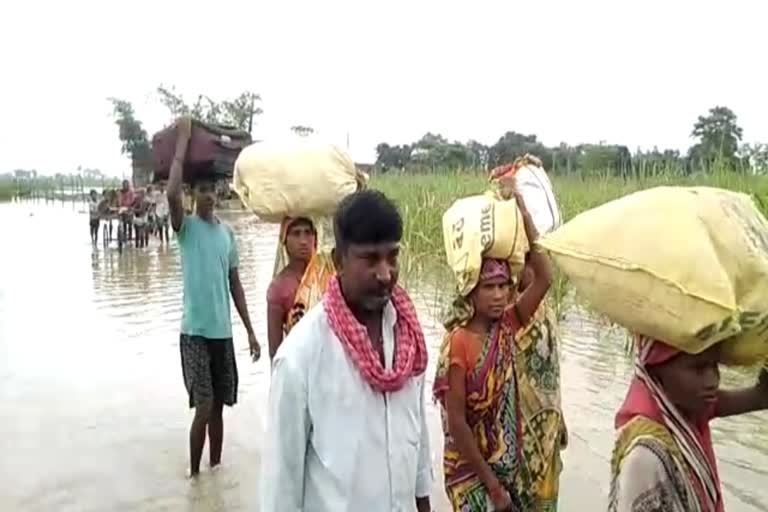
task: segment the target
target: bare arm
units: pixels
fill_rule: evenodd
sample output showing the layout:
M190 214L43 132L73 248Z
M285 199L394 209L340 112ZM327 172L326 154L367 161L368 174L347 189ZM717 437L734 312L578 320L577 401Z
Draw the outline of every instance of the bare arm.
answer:
M480 451L471 429L466 420L466 388L465 383L466 373L464 369L457 365L451 365L448 372L449 389L446 393L445 401L449 432L453 439L457 449L463 458L468 462L487 490L491 491L498 488L500 484L489 465L485 460Z
M172 227L176 233L180 230L183 222L184 212L182 197L182 189L183 165L191 133L191 118L185 117L178 120L176 124L177 140L174 157L170 169L167 187L167 194Z
M283 324L286 312L280 304L274 303L268 301L267 308L267 328L269 355L271 361L273 360L278 349L283 340Z
M243 287L239 275L238 268L230 268L229 275L230 291L237 310L240 317L249 335L253 335L254 333L250 319Z
M552 271L548 257L534 246L539 235L532 218L526 207L522 196L516 194L516 199L522 215L526 234L531 245L529 265L533 273L533 279L531 283L519 296L515 306L522 326L526 325L536 312L550 288L552 279Z
M717 408L714 414L718 417L724 417L736 415L768 409L768 370L764 367L761 371L757 382L753 387L737 390L722 390L718 392Z

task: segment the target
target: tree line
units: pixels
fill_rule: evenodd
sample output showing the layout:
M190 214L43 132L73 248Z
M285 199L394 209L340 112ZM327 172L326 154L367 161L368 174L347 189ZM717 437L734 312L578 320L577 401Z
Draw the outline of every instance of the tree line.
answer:
M602 143L566 144L546 146L535 135L508 131L490 146L473 140L467 142L451 141L439 134L428 133L411 144L391 145L384 142L377 145L375 167L381 171L441 172L463 170L484 170L510 162L527 152L538 156L549 171L555 174L571 175L608 174L627 177L666 174L684 174L705 173L721 170L768 174L768 144L742 144L743 131L734 112L726 106L715 106L695 121L691 133L696 142L684 154L676 149L629 150L628 146ZM216 100L201 94L191 102L172 87L160 85L156 90L158 101L168 109L169 123L183 114L209 123L225 125L251 132L255 116L262 114L260 95L250 91L244 91L232 99ZM123 152L132 158L133 167L151 169L151 140L129 101L109 97ZM296 125L290 129L300 136L310 136L314 131L310 126Z
M249 91L244 91L232 99L217 100L200 93L194 101L189 101L172 86L168 87L161 84L156 89L158 101L169 111L169 123L181 116L190 116L195 119L208 123L227 126L251 133L253 126L254 118L263 113L260 94ZM122 144L122 152L131 158L134 169L151 170L151 140L141 121L136 117L135 110L131 102L113 97L107 99L111 103L113 117L118 128L118 136Z
M172 86L161 85L156 88L156 98L167 109L169 116L169 123L182 116L188 116L206 123L225 126L250 133L253 131L254 120L264 112L261 107L262 97L253 91L243 91L232 99L217 100L207 95L200 94L192 101L185 97ZM136 116L133 105L128 101L112 97L107 99L111 103L113 117L118 128L118 135L122 144L122 153L131 157L134 167L151 166L151 140L142 123ZM310 126L298 124L290 128L296 135L307 137L316 131Z
M555 147L548 147L538 140L536 135L510 131L501 136L495 144L488 146L474 140L465 143L449 140L438 134L428 133L414 143L400 145L378 144L376 167L384 173L393 170L435 172L462 170L486 170L512 161L527 152L538 156L549 171L558 174L576 174L587 175L591 173L609 174L626 177L644 175L669 174L690 174L721 169L734 171L768 173L768 144L741 144L743 132L733 111L726 107L717 106L698 118L690 134L697 140L685 155L674 149L635 150L634 155L627 146L601 143L572 145L563 143Z

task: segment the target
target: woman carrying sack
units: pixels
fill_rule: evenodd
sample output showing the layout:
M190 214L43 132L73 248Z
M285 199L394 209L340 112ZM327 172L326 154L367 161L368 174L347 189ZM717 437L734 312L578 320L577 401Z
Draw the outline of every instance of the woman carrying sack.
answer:
M474 512L530 510L523 507L516 484L524 451L521 408L515 364L515 335L523 326L527 326L538 310L550 286L551 271L547 256L532 250L529 261L532 278L531 284L510 303L514 278L506 261L487 258L483 260L478 281L469 294L457 298L446 326L448 331L441 348L433 391L435 398L441 405L445 432L444 465L446 492L454 510ZM535 242L538 233L520 195L516 199L522 214L527 239Z
M268 289L267 296L268 336L270 359L273 358L284 338L309 309L319 302L335 269L332 261L331 254L333 234L330 225L330 219L313 220L306 217L286 217L281 225L273 279Z
M281 224L273 277L267 293L268 315L268 335L270 359L273 359L282 341L308 310L320 301L328 285L330 278L337 273L331 256L335 241L332 219L330 215L320 217L296 216L285 216ZM367 186L368 176L354 168L357 191L364 190Z
M522 432L522 458L516 481L516 489L523 510L530 512L556 512L558 503L559 479L562 468L561 451L567 447L568 436L561 406L560 383L559 332L556 314L545 299L533 316L515 335L515 366L517 378L518 399L520 404ZM534 273L527 262L518 284L517 290L520 295L533 283Z
M682 352L668 344L642 336L635 336L635 375L623 404L616 417L617 438L611 463L612 477L609 505L609 512L631 512L650 509L656 512L722 512L724 508L722 491L712 444L709 423L712 419L768 409L768 372L764 366L754 387L737 390L719 390L720 378L719 365L722 342L696 355Z

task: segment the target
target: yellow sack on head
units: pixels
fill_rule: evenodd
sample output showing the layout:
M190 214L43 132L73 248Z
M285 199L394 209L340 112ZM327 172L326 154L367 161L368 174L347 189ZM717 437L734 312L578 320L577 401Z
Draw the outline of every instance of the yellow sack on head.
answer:
M501 200L492 192L483 195L471 196L457 200L443 215L443 234L447 260L456 277L459 293L465 296L473 290L478 281L483 257L502 259L509 261L511 273L515 275L522 269L529 246L525 231L522 217L515 200Z
M334 145L298 137L286 140L255 143L242 150L235 163L233 179L233 188L245 206L252 210L260 219L271 222L279 222L285 217L309 217L331 215L344 197L354 192L366 182L365 177L356 170L354 163L348 154Z
M747 195L714 188L698 187L661 187L635 193L583 213L538 242L550 251L556 263L594 308L630 330L661 340L687 353L699 353L724 340L722 361L727 364L751 364L768 356L768 223Z

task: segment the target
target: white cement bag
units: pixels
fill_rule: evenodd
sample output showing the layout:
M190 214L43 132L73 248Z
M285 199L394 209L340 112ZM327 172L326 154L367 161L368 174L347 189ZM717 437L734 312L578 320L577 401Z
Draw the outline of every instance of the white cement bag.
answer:
M562 222L560 211L553 191L551 182L545 170L541 167L533 165L525 165L517 170L515 176L517 189L523 197L526 206L538 231L542 235L551 232L561 226Z
M543 235L556 229L562 224L561 214L554 194L552 185L540 159L532 154L525 154L515 159L513 163L500 166L493 169L490 174L490 179L498 184L503 197L509 197L513 188L521 194L538 232Z

